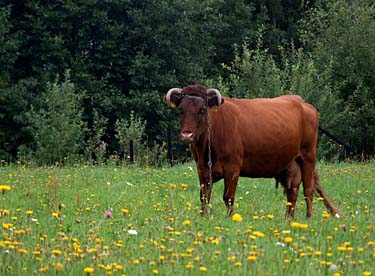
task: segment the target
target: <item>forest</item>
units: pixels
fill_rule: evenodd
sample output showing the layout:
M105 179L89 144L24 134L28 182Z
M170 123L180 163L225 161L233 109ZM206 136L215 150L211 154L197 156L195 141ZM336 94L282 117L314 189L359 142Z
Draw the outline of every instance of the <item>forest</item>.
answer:
M0 0L0 159L2 163L29 162L37 164L60 164L79 161L106 162L110 160L152 165L189 160L190 156L186 147L178 141L178 114L163 103L163 97L170 88L198 83L219 89L225 96L242 98L273 97L285 94L297 94L318 109L322 130L319 136L318 157L327 160L339 160L350 158L361 160L373 158L375 151L375 7L373 0L215 0L143 0L82 0L78 1L14 0Z

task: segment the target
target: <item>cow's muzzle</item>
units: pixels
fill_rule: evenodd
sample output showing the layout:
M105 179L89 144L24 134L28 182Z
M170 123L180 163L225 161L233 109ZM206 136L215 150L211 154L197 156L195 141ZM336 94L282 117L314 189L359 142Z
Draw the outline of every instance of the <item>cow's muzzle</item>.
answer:
M194 140L194 134L190 131L182 131L180 134L180 140L184 143L192 143Z

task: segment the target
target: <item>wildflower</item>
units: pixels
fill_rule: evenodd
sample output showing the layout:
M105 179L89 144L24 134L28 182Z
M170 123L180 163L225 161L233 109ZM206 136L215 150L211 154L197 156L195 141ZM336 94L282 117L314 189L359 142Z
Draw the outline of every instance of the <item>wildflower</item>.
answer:
M85 273L89 274L94 272L94 268L90 267L85 267L84 269L84 273Z
M52 253L54 255L61 255L62 254L61 250L52 250L51 254Z
M206 272L207 270L207 268L203 266L199 266L201 267L199 268L201 272Z
M9 223L3 223L2 226L3 224L3 228L7 230L12 228L13 226L13 224Z
M105 211L104 216L104 218L112 218L112 210L113 209L109 208Z
M61 271L63 267L63 264L59 262L55 264L55 267L56 271Z
M31 216L33 213L33 211L31 210L27 210L26 213L26 215Z
M178 186L176 184L172 183L171 182L170 187L172 189L174 189Z
M292 222L291 225L292 228L299 228L300 224L297 222Z
M186 266L187 269L191 269L195 267L194 266L190 261Z
M367 271L366 271L361 274L364 276L371 276L371 272Z
M289 236L287 237L285 237L284 241L286 244L290 244L293 240L293 238Z
M241 262L238 262L234 263L234 266L242 266L242 263Z
M243 218L240 214L236 213L232 216L232 220L236 222L240 222L244 219Z
M122 210L121 208L121 212L123 216L127 216L129 212L128 209L123 208Z
M325 220L326 219L330 217L330 214L326 211L325 210L322 214L322 216Z
M0 192L1 190L4 195L6 193L4 192L11 190L11 187L7 185L0 185Z
M191 224L190 220L185 220L183 223L183 225L190 225Z
M342 224L341 227L345 232L347 228L346 225L346 224Z
M136 230L130 230L132 229L128 230L128 234L135 235L137 235L138 234Z
M158 274L160 272L156 269L154 269L152 270L153 274Z
M268 213L267 218L271 220L274 218L274 215L270 214L269 215Z
M248 261L254 261L258 258L254 255L249 255L247 258Z
M183 183L182 182L181 187L182 190L186 190L188 186L187 184Z
M28 251L26 249L20 248L19 250L18 248L18 252L22 255L27 253Z
M302 230L306 230L308 228L308 224L299 224L299 228Z

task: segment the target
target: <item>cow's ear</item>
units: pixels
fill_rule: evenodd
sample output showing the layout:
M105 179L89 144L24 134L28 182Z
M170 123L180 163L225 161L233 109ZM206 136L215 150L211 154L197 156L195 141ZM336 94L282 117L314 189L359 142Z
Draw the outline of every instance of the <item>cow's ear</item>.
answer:
M183 89L177 88L173 88L169 90L166 96L163 97L164 102L168 105L173 108L176 108L180 103L182 99L181 90Z
M217 89L208 89L207 92L208 102L208 106L211 110L216 111L217 111L219 106L224 103L224 99L222 97L220 93Z

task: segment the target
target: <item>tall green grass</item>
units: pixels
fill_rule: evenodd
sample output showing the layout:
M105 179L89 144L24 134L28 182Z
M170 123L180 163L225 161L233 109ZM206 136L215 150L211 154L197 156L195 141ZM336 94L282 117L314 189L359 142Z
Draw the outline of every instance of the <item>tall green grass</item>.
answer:
M319 164L321 184L343 213L340 219L329 216L322 202L314 198L313 219L305 220L306 208L301 189L294 221L289 223L285 220L286 200L281 188L275 189L274 180L241 178L237 190L235 207L242 221L236 221L226 215L226 209L222 201L223 181L216 183L213 190L211 214L210 218L201 218L197 173L194 164L179 165L171 168L107 167L76 166L61 168L30 168L19 166L0 167L0 225L1 229L0 246L0 274L15 275L43 274L48 275L239 275L370 275L375 273L375 162L364 164L345 163L337 164Z

